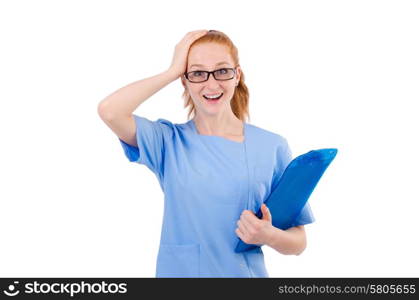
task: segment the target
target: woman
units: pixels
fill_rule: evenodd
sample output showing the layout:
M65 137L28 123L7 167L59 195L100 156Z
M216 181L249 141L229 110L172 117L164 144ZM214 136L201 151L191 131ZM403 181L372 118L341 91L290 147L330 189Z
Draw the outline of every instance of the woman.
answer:
M176 46L171 66L163 73L131 84L116 91L99 104L98 111L103 120L119 138L120 142L129 161L146 165L157 177L165 196L163 224L156 273L156 277L268 277L261 247L242 253L234 253L239 238L248 244L267 245L284 254L299 254L305 249L306 239L303 225L313 221L310 208L307 204L294 227L284 231L272 226L270 212L263 203L275 185L292 157L286 139L276 134L244 122L248 114L248 92L239 63L237 49L224 33L217 31L199 30L188 33ZM192 113L194 117L184 124L174 124L164 118L153 121L133 114L134 110L149 97L180 76L184 89L185 107L189 107L188 118ZM262 206L263 219L257 218L254 213Z

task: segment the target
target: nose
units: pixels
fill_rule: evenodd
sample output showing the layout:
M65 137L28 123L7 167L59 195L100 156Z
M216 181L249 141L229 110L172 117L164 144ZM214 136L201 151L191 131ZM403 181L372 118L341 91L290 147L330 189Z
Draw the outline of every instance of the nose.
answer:
M205 82L208 87L211 88L215 88L219 87L220 84L219 83L214 77L214 74L210 74L210 75L207 81Z

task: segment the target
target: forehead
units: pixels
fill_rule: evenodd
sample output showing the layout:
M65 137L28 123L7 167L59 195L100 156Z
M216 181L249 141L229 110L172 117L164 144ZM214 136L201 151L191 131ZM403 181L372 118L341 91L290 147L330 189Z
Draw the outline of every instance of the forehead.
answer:
M217 64L224 62L228 64L233 65L234 63L230 54L228 47L220 44L214 43L205 43L201 44L195 45L190 49L188 57L188 65L189 69L192 65L199 65L203 67L211 68L217 66Z

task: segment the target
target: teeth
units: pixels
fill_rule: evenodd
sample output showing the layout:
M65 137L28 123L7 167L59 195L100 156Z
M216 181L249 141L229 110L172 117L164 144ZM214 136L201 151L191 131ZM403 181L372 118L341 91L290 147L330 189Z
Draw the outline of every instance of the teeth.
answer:
M220 94L216 95L203 95L207 98L208 98L212 99L220 97L222 94L221 92Z

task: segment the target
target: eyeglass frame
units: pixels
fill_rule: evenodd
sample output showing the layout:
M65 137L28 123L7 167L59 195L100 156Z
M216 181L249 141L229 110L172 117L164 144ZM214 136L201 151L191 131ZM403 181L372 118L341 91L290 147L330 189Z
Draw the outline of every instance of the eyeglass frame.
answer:
M184 76L189 82L194 83L200 83L208 81L211 74L212 74L213 78L218 81L225 81L232 80L237 73L236 73L237 71L236 70L237 66L233 68L222 68L215 70L212 71L196 70L188 72L186 72L183 74ZM222 69L226 69L233 70L234 73L232 77L228 79L216 79L214 73ZM206 79L207 80L195 82L197 81L192 81L188 78L188 74L193 72L203 72L207 74L207 77Z

